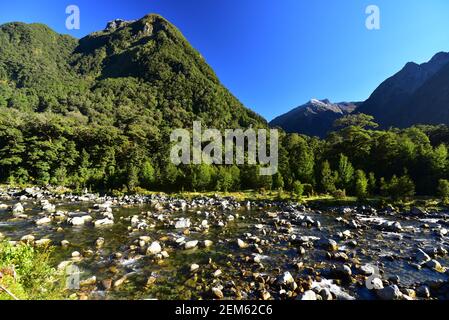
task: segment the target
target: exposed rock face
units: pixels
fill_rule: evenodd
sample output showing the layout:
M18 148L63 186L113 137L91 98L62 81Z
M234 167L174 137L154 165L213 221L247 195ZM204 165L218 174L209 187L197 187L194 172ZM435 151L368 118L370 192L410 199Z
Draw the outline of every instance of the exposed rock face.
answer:
M127 20L120 19L116 19L112 21L110 21L108 22L106 27L105 30L106 31L110 32L125 26L127 26L134 22L135 22L135 20L125 21Z

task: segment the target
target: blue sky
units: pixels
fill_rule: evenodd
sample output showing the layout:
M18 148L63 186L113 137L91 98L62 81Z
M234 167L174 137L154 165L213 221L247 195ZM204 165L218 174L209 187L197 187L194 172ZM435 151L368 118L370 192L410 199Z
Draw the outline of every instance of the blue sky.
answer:
M449 51L449 1L445 0L307 0L107 0L88 0L55 1L16 0L0 2L0 23L13 21L42 22L59 32L81 37L91 32L103 29L107 21L117 18L136 19L148 13L159 13L176 25L196 49L200 51L214 69L223 83L247 106L261 114L269 120L313 98L328 98L333 101L357 101L366 99L379 83L399 70L407 61L424 62L440 51ZM65 27L65 8L72 4L78 5L81 12L81 30L68 32ZM378 5L381 15L381 30L370 30L365 27L365 8L370 4Z

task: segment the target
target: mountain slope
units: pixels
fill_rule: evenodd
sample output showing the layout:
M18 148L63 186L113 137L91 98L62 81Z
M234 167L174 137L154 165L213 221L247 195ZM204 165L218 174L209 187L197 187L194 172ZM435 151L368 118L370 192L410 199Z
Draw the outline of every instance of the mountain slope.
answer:
M270 125L274 127L280 127L290 133L300 133L313 136L324 137L328 132L332 130L333 124L336 120L345 115L352 113L357 107L357 103L332 103L328 100L321 100L312 99L311 101L281 116L276 118L270 122Z
M80 40L57 34L44 25L16 23L7 24L0 27L0 105L28 111L67 113L80 113L94 123L107 124L123 127L123 114L135 115L159 128L166 127L191 127L193 119L202 120L205 125L222 128L244 126L265 126L266 122L259 116L245 107L221 84L213 71L201 56L172 24L158 15L148 15L136 22L116 21L109 23L105 30L92 34Z
M364 103L359 108L358 112L369 114L375 117L376 121L384 127L410 125L425 120L417 118L407 120L409 111L407 105L412 104L414 94L424 85L436 75L443 67L449 63L449 53L440 52L433 57L430 61L419 65L411 62L405 65L403 69L382 83ZM438 119L430 117L425 117L428 123ZM432 93L428 92L430 96L435 97L437 92Z

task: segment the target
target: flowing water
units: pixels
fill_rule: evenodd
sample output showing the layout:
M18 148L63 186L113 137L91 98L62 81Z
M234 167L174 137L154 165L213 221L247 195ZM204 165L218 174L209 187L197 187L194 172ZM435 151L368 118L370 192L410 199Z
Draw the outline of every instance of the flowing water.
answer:
M384 272L383 279L399 275L401 287L414 287L427 281L448 281L447 273L440 273L427 268L419 270L411 264L418 248L448 247L447 237L438 235L436 231L447 225L448 215L440 215L433 219L408 218L403 216L374 217L360 214L338 215L332 212L319 213L311 211L304 214L312 220L321 222L321 228L294 222L284 227L279 219L268 216L266 212L278 212L277 208L245 208L234 211L222 211L216 208L207 208L162 212L173 221L179 218L190 218L193 226L201 226L202 220L210 220L211 228L190 228L190 234L149 217L144 213L156 211L149 205L112 207L115 221L114 225L97 228L92 225L76 227L63 222L38 227L34 221L44 216L38 202L23 202L28 219L15 219L9 210L0 210L0 231L10 240L20 240L23 236L31 234L37 239L49 238L55 246L55 266L64 261L71 260L72 252L79 251L84 258L74 261L82 272L81 280L96 276L96 286L80 289L91 299L191 299L210 298L210 288L220 284L226 297L258 299L259 285L254 282L254 274L276 277L288 270L297 278L311 276L316 280L319 273L331 266L343 263L329 259L327 250L314 246L306 249L304 255L297 254L299 245L291 239L307 236L337 240L340 251L348 255L355 274L357 265L369 264L380 267ZM170 256L162 259L156 259L139 249L138 238L147 235L152 241L158 241ZM89 213L94 216L93 203L69 202L60 200L55 202L57 209L75 214ZM364 288L363 281L340 285L352 297L360 299L373 299L373 294ZM348 220L356 219L369 227L351 231L352 235L347 239L338 237L339 233L349 229L346 223L339 221L338 217ZM155 222L155 227L142 230L131 228L130 219L134 216L144 217ZM386 220L400 222L403 230L398 232L382 231L376 226ZM185 250L174 242L180 238L200 241L197 249ZM258 252L253 245L241 249L237 244L237 238L251 244L257 243ZM272 297L277 298L277 289L267 284L264 289L270 292ZM448 255L437 259L444 266L449 266ZM96 240L101 237L105 240L104 247L96 248ZM201 246L205 239L213 241L213 245L208 248ZM105 280L113 283L120 279L111 289L101 283ZM217 217L224 218L225 226L216 226ZM190 270L192 263L200 267L195 273ZM59 245L63 239L71 244L67 247ZM2 201L7 205L11 206L18 201ZM221 270L221 275L213 275L217 270ZM254 262L254 255L261 261ZM296 267L302 261L303 267ZM210 218L211 212L215 218Z

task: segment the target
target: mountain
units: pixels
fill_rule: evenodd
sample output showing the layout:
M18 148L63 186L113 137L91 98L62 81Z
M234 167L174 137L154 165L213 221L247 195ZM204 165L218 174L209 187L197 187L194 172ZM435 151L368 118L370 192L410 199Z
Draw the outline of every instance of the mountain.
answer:
M437 116L438 113L444 115L444 105L449 106L444 83L449 84L449 78L440 73L449 63L449 53L441 52L433 57L430 61L422 64L418 64L411 62L407 63L402 70L383 82L373 93L360 107L358 111L364 113L374 116L377 122L383 127L395 126L400 127L408 126L419 123L425 123L427 124L443 122L449 124L449 117L446 115L443 119ZM438 106L443 107L440 111L436 113L428 112L431 105L433 105L434 101L438 101Z
M115 20L108 23L105 29L78 40L69 36L57 34L46 26L39 24L9 23L0 26L0 107L7 107L30 112L51 112L61 114L76 113L88 118L89 122L119 126L123 115L139 115L140 121L150 123L158 129L162 127L191 127L193 119L201 120L207 125L221 128L266 125L265 120L241 104L220 82L214 72L199 53L191 46L178 29L159 15L152 14L136 21Z
M383 82L371 95L365 102L344 104L333 104L326 100L321 101L313 100L303 106L297 108L273 120L269 125L281 127L288 132L294 132L323 137L332 129L332 124L336 119L353 112L368 114L374 116L375 120L382 128L395 127L403 128L418 124L444 124L449 125L449 53L441 52L433 56L431 60L422 64L408 63L397 73Z
M89 35L79 40L66 35L61 35L41 24L8 23L0 26L0 182L68 185L79 189L89 188L122 192L140 187L173 190L191 189L201 190L215 183L215 167L176 166L169 160L172 143L169 139L174 128L191 128L196 119L209 128L265 128L269 125L264 119L244 106L221 83L212 69L198 51L193 48L176 27L160 16L152 14L135 21L114 20L108 23L105 29ZM231 168L233 177L239 178L240 168ZM246 188L254 188L249 184L241 184ZM231 174L222 170L220 174Z
M291 111L271 121L270 124L273 127L280 127L290 133L300 133L313 136L324 137L328 132L332 130L333 124L336 120L345 115L352 113L357 109L358 103L349 103L345 102L339 103L331 103L328 99L320 100L312 99L307 103L294 109Z

